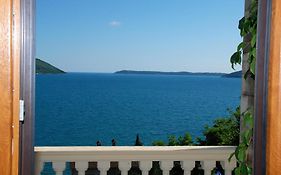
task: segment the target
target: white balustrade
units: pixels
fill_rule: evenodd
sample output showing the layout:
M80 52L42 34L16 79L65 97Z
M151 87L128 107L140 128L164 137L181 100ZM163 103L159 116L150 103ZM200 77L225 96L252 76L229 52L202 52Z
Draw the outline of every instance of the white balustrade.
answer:
M222 166L225 171L225 175L232 175L233 167L236 167L236 160L235 162L234 157L230 162L228 161L224 161L222 164Z
M168 161L166 160L162 161L160 161L160 168L162 169L163 173L163 175L169 175L170 170L173 168L173 161L169 160Z
M205 175L211 175L211 171L216 167L216 161L220 161L222 166L225 171L225 175L231 175L232 170L236 167L236 162L234 159L228 163L228 157L235 149L235 147L229 146L151 146L136 147L132 146L124 146L104 147L100 146L98 147L35 147L35 175L39 175L43 168L45 162L53 162L53 169L57 175L62 175L65 168L66 162L75 162L75 167L78 172L78 175L84 175L88 168L88 162L97 162L97 167L100 172L100 175L107 175L107 172L110 168L110 162L118 162L118 167L120 170L122 175L128 175L129 170L131 169L131 165L133 161L138 161L140 170L142 171L142 175L148 175L152 167L152 161L159 161L162 170L164 175L169 175L174 165L174 161L181 161L181 167L184 171L184 175L190 175L192 170L195 166L195 161L200 161Z
M140 161L139 167L142 172L142 175L149 175L149 172L152 167L152 161Z
M59 161L54 161L53 164L53 168L56 174L57 175L63 175L63 171L65 170L65 164L66 166L65 162Z
M216 165L216 160L204 160L203 163L204 175L210 175L213 173L211 173L214 168Z
M97 163L98 166L97 166L100 172L100 175L107 175L107 171L109 170L110 166L110 161L98 161L98 165Z
M131 162L129 161L120 161L118 165L118 166L120 170L122 175L128 175L128 171L130 170L131 166Z
M85 171L88 169L88 162L86 161L79 161L75 162L75 167L78 172L78 175L85 175Z
M185 161L181 161L181 165L184 171L184 175L191 175L191 172L194 167L195 162L190 160L183 160Z

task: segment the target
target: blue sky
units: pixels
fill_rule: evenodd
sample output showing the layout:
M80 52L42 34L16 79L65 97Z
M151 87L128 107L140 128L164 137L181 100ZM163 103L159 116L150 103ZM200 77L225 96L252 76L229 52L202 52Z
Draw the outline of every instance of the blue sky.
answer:
M131 0L37 0L37 17L36 30L37 50L36 56L46 61L51 63L64 70L72 72L112 72L124 69L139 70L176 71L209 72L233 72L229 62L229 58L235 50L236 46L241 40L237 27L238 21L243 15L244 1L240 0Z

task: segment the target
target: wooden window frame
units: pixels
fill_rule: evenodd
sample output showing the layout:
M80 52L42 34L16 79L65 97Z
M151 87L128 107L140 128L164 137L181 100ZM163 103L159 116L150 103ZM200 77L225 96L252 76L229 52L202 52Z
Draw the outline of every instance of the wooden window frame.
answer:
M34 145L35 121L35 18L36 0L21 0L21 19L22 23L21 28L21 35L22 39L21 46L21 77L20 75L21 80L20 82L21 86L20 95L25 104L25 117L24 122L20 122L20 154L19 171L21 175L29 175L34 174Z
M281 102L281 97L280 54L280 41L281 25L279 21L281 21L281 4L280 0L259 0L258 30L257 53L257 60L255 88L255 120L254 143L254 175L270 174L277 174L281 167L281 161L280 148L277 147L281 145L281 123L280 125L281 112L280 108ZM33 151L34 141L34 110L35 100L34 96L35 90L35 32L35 0L21 0L22 22L23 20L22 31L22 44L21 48L22 52L21 73L21 98L25 100L26 106L26 118L24 123L20 125L21 131L21 152L20 171L22 175L28 175L33 174L34 155Z
M258 28L257 47L257 54L255 92L255 120L254 143L254 170L253 174L258 175L268 174L267 175L279 174L281 167L281 151L280 147L281 143L281 73L280 75L281 66L280 62L281 56L280 50L281 44L281 0L259 0Z

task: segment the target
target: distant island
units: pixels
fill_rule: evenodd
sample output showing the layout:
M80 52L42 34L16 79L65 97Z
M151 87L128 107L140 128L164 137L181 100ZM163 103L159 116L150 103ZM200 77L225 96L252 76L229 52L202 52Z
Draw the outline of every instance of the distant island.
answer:
M223 77L230 78L241 78L242 76L242 71L235 71L237 72L233 72L228 74L223 75Z
M40 59L36 58L36 74L58 74L65 73L64 71L44 61Z
M230 73L221 73L203 72L188 72L184 71L176 72L171 72L153 71L144 71L126 70L123 70L115 72L115 74L135 74L152 75L189 75L206 76L219 76L227 78L241 78L242 76L242 71L238 71Z
M199 75L204 76L222 76L227 74L224 73L219 73L203 72L187 72L183 71L179 72L170 72L154 71L143 71L127 70L123 70L115 72L115 74L138 74L155 75L196 75L201 76Z

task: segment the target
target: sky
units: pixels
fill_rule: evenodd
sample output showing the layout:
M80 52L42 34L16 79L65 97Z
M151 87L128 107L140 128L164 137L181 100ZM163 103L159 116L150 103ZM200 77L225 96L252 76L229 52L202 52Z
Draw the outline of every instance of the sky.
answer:
M121 70L183 71L200 72L232 72L231 66L229 62L229 58L236 49L236 47L241 40L237 26L239 19L243 16L244 8L244 0L124 0L37 0L36 31L36 56L68 72L113 72ZM237 70L242 69L237 66Z

